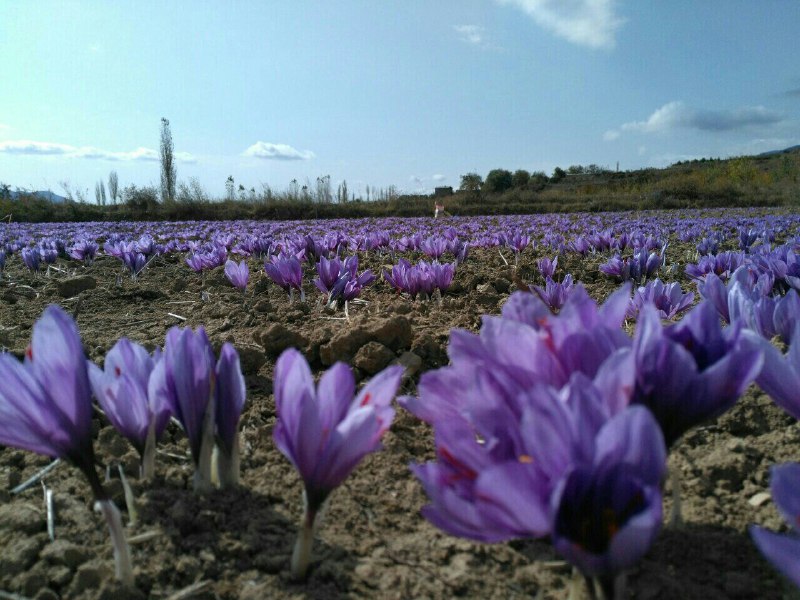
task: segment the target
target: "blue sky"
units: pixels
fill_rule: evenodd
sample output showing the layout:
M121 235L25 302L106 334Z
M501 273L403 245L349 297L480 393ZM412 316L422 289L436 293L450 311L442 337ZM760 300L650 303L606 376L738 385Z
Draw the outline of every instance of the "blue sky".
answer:
M796 59L800 3L793 0L672 0L665 2L594 0L463 0L211 1L129 2L0 0L0 180L14 186L63 192L61 181L94 194L94 183L117 170L121 186L159 183L158 151L161 116L170 119L180 181L195 177L213 195L223 195L228 175L248 188L285 190L293 178L303 183L328 174L334 186L344 179L351 190L394 185L402 191L430 190L436 185L459 185L461 175L474 170L484 176L492 168L552 171L554 167L594 163L624 169L665 165L687 158L749 154L800 144L800 64Z

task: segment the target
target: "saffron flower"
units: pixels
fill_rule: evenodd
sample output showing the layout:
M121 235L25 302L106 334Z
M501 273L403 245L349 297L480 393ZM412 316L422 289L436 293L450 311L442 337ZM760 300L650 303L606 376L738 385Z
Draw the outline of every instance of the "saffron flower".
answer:
M609 598L613 598L614 576L635 564L645 554L660 530L662 519L661 481L666 472L666 448L658 425L648 410L633 406L608 421L597 435L595 442L596 453L591 463L577 466L562 479L552 497L552 537L554 548L586 576L596 577Z
M133 584L133 575L128 546L124 536L119 512L104 490L96 471L91 428L92 404L87 366L77 325L59 306L51 305L46 308L41 318L34 325L31 341L22 364L7 353L0 353L0 444L23 449L44 455L63 458L78 468L87 479L98 507L103 513L108 524L114 548L117 579L127 584Z
M246 259L237 264L234 260L228 259L225 264L224 270L225 275L232 285L243 292L245 292L249 279L249 268Z
M690 311L679 323L663 328L656 308L646 304L640 312L633 344L635 361L636 384L632 402L645 405L652 411L661 426L668 448L686 431L702 422L719 416L729 409L760 372L763 361L763 352L748 337L742 334L742 322L737 322L724 329L711 303L703 302Z
M760 347L764 354L764 364L756 380L761 389L765 392L785 411L796 419L800 419L800 324L796 324L787 353L783 354L770 342L759 336L751 335L750 339Z
M304 301L304 293L302 289L302 266L299 259L293 255L280 254L272 256L270 262L265 263L264 269L267 275L279 286L286 292L290 294L290 299L293 299L293 292L296 288L301 294L301 301Z
M69 256L74 259L83 262L88 265L92 264L99 247L97 243L89 239L82 239L75 242L75 243L69 250Z
M161 397L148 398L149 378L160 356L153 357L141 346L123 337L112 348L105 357L103 369L88 360L88 371L92 390L110 422L121 434L129 440L140 455L140 475L145 478L154 476L155 447L172 415L170 408Z
M240 468L239 420L246 400L246 388L238 354L232 344L224 343L220 351L220 356L215 368L216 418L216 441L213 466L221 488L237 486L239 482Z
M564 278L562 282L557 282L549 277L546 280L544 288L534 285L530 286L530 290L537 295L552 312L558 312L564 305L573 288L573 278L571 274L567 274Z
M783 535L775 533L757 526L750 526L750 534L758 548L767 559L796 586L800 587L800 538L797 534L799 530L798 519L800 512L800 463L788 463L778 466L773 466L771 470L771 480L770 484L772 498L781 514L793 529L795 535Z
M201 326L195 333L189 328L172 327L167 333L161 360L157 362L148 382L148 395L152 403L167 406L186 432L195 468L193 485L196 492L205 492L211 490L211 460L214 443L214 433L216 412L215 375L215 358L205 331Z
M553 278L557 267L558 261L558 255L551 260L547 256L536 260L536 264L542 276L545 280Z
M628 317L633 318L637 316L644 304L649 303L656 307L659 315L662 319L672 319L689 308L694 300L694 293L690 292L684 295L678 282L666 284L657 278L650 281L644 286L638 288L634 293L627 312Z
M26 248L28 247L22 249L20 253L24 264L31 272L38 272L41 259L41 254L38 248Z
M343 363L335 363L322 377L315 388L308 364L300 352L290 348L280 356L275 367L275 399L277 419L273 434L275 444L297 469L304 483L305 516L292 559L292 575L296 578L304 578L309 563L315 520L329 494L343 482L364 456L379 449L382 435L390 427L395 411L390 405L399 385L402 372L402 366L390 367L374 376L354 399L355 381L349 367Z

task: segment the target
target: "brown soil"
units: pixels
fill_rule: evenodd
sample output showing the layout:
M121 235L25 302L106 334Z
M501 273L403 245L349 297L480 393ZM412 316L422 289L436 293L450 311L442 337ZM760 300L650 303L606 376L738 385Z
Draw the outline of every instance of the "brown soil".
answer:
M301 511L301 485L291 466L273 445L274 403L271 393L274 358L288 345L300 345L317 373L337 358L352 363L361 379L397 358L420 370L404 382L404 393L412 393L420 372L447 364L446 343L452 326L477 330L483 313L497 313L514 286L515 276L496 251L472 249L469 261L458 270L453 288L441 301L415 302L398 296L379 280L363 294L368 304L350 306L351 323L321 308L317 293L307 284L308 302L290 304L284 293L267 281L256 259L251 261L252 278L246 298L233 290L218 269L202 281L176 257L158 258L135 283L125 276L118 286L119 262L107 257L86 268L59 260L60 271L34 278L10 260L7 276L0 282L0 344L21 357L29 339L31 327L48 303L57 303L76 314L88 357L99 362L121 335L151 347L162 344L167 330L174 325L205 326L215 346L232 340L242 355L249 396L242 420L242 488L201 497L191 493L191 463L182 431L171 424L159 449L156 480L143 485L131 476L139 508L139 522L129 528L138 590L120 590L113 580L113 563L106 527L92 510L89 488L77 470L63 463L43 479L56 498L55 542L48 539L40 484L12 496L10 490L48 464L51 459L0 447L0 591L36 598L167 598L192 585L183 598L518 598L566 598L572 573L544 541L523 540L494 545L476 544L440 533L418 514L426 496L408 469L409 462L432 458L432 440L429 428L401 409L385 441L385 450L367 458L341 488L335 491L315 544L313 563L307 583L291 583L287 567ZM745 529L754 522L779 530L783 524L771 502L757 495L768 491L769 465L797 458L800 427L753 388L737 407L717 422L691 432L674 449L669 466L682 474L684 528L665 528L655 545L629 578L630 598L782 598L784 585L754 547ZM136 472L137 455L99 413L95 421L99 459L106 465L122 464L129 475ZM597 257L583 263L577 256L559 267L586 282L592 296L603 299L615 286L596 272ZM75 274L92 276L97 286L69 298L63 281ZM519 271L526 281L534 280L533 256L524 257ZM106 483L122 511L125 504L118 479ZM387 258L362 255L362 265L377 271Z

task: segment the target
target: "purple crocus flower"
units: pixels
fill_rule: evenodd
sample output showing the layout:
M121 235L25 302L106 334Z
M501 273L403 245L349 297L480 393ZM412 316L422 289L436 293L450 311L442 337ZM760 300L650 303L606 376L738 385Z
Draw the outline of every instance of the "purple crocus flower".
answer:
M69 256L74 259L85 262L87 264L91 264L95 257L97 251L99 247L98 244L91 240L85 239L75 241L75 244L69 249Z
M398 292L405 291L408 289L408 274L412 267L410 263L406 259L400 258L397 265L392 266L391 271L384 270L383 273L384 279L390 283Z
M0 444L19 448L41 454L63 458L78 468L87 478L98 508L102 511L108 524L114 549L117 579L127 584L133 584L133 574L128 546L124 536L119 512L107 495L96 473L91 428L92 405L87 366L78 329L73 319L57 306L51 305L46 308L41 318L34 324L31 342L22 364L7 353L0 353Z
M769 395L775 402L779 406L796 419L800 419L800 324L796 324L791 338L787 353L783 354L770 342L757 335L749 335L750 340L761 348L764 354L764 361L763 366L756 380L760 388Z
M237 264L235 261L228 259L225 264L224 271L227 278L231 283L235 287L243 292L246 290L249 278L249 268L246 260L243 260Z
M649 410L634 406L620 413L605 424L596 437L593 462L576 466L561 480L551 498L552 539L554 548L586 576L597 577L607 592L612 590L614 575L634 565L647 551L660 530L662 519L661 481L666 472L666 447L659 427Z
M41 259L40 249L27 247L22 249L20 253L24 264L31 272L38 272Z
M653 412L661 427L668 446L672 445L685 431L702 422L719 416L729 409L760 372L763 361L763 352L741 332L741 322L723 329L713 307L705 302L696 306L679 322L666 328L661 325L657 309L650 305L645 305L640 312L633 344L636 369L636 384L632 402L646 405Z
M318 275L318 277L314 279L314 283L317 288L324 293L329 294L339 278L343 266L341 261L337 256L332 259L321 256L315 267Z
M308 364L300 352L290 348L280 356L275 367L275 399L277 419L273 434L276 446L295 466L303 480L306 511L304 522L292 560L292 573L295 578L303 577L308 567L315 518L331 491L343 482L364 456L379 449L381 436L389 428L394 416L394 410L390 405L399 385L403 368L399 366L390 367L373 377L354 399L355 381L349 367L343 363L337 363L325 372L315 388Z
M88 361L88 371L92 390L99 403L112 425L131 442L140 455L142 477L150 477L154 476L155 446L171 417L170 407L163 402L163 398L148 398L149 378L159 357L154 358L145 348L123 337L112 348L106 356L103 369Z
M434 287L442 292L446 291L452 283L455 271L456 263L446 263L442 264L437 261L433 261L430 266L431 275Z
M547 257L537 259L536 263L539 270L543 278L548 279L553 279L558 262L558 258L556 255L552 260Z
M544 288L536 285L530 286L530 290L539 296L539 297L548 307L553 313L557 312L562 308L573 288L573 278L571 274L567 274L564 278L562 282L555 282L551 277L546 279Z
M130 273L132 278L136 279L147 263L147 259L144 254L137 252L132 252L124 251L120 257L124 265Z
M425 255L433 259L439 259L444 254L447 249L447 239L440 237L429 237L422 241L419 248Z
M188 256L186 257L185 262L191 269L197 273L201 273L205 268L205 264L201 254L197 252L193 252Z
M149 380L148 393L151 402L168 406L186 433L195 465L194 488L201 493L211 488L211 456L214 441L215 401L214 354L204 328L200 327L195 333L189 328L172 327L167 333L161 360L157 362Z
M775 332L786 344L790 343L791 338L796 325L800 320L800 295L792 288L781 298L776 301L772 317L772 322Z
M751 526L749 531L756 545L765 557L796 586L800 587L800 539L797 535L800 529L800 463L788 463L778 466L773 466L771 470L771 480L770 484L772 498L782 516L793 529L794 535L781 535L757 526Z
M304 297L302 287L302 266L299 259L293 255L280 254L271 257L271 262L266 262L264 268L266 273L274 282L288 293L295 289L300 290L301 294L301 301Z
M94 457L91 432L91 392L83 349L76 324L64 311L54 304L46 308L41 318L34 324L31 342L25 353L25 362L21 363L8 353L0 353L0 443L46 455L65 458L85 473L96 496L105 496L94 468Z
M239 356L232 344L224 343L220 351L220 356L215 369L216 384L215 388L216 398L216 452L215 457L220 486L224 488L239 485L239 422L246 398L245 380L241 371Z
M658 310L659 316L663 319L672 319L690 307L694 299L694 293L683 293L678 282L666 284L657 278L636 290L631 300L627 314L628 318L635 318L639 313L642 307L646 303L652 304Z

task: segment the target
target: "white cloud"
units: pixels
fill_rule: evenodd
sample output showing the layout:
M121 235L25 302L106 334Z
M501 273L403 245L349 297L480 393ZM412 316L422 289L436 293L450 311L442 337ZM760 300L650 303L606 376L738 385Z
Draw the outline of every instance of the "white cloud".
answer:
M615 0L495 0L499 3L516 6L531 17L537 24L572 43L593 48L613 48L615 44L615 33L625 23L624 19L615 14Z
M270 160L306 160L314 158L315 154L308 150L298 150L291 146L286 144L279 144L259 141L249 147L244 151L243 155Z
M481 45L484 40L484 28L476 25L468 25L454 25L453 28L459 35L459 39L467 43L475 45Z
M731 109L700 110L691 108L679 101L674 101L666 104L655 111L644 121L634 121L623 124L620 128L624 132L654 133L667 131L679 128L693 129L703 131L717 132L739 130L754 127L775 125L785 119L781 114L761 106Z
M621 133L617 130L609 130L603 133L603 140L606 141L613 141L619 138Z
M129 152L113 152L91 147L78 147L66 144L25 140L13 140L0 143L0 153L27 155L60 156L89 159L116 161L147 161L158 162L160 158L158 152L152 149L141 147ZM185 152L175 152L174 156L178 162L187 163L197 162L194 156Z
M416 183L417 185L421 186L423 185L423 181L420 177L415 175L411 175L408 180L412 182L412 183Z
M62 144L24 140L14 140L12 141L0 142L0 152L14 154L60 155L67 154L76 150L78 148Z
M446 178L444 175L440 174L437 173L432 176L432 180L433 180L437 182L441 182L445 180Z

